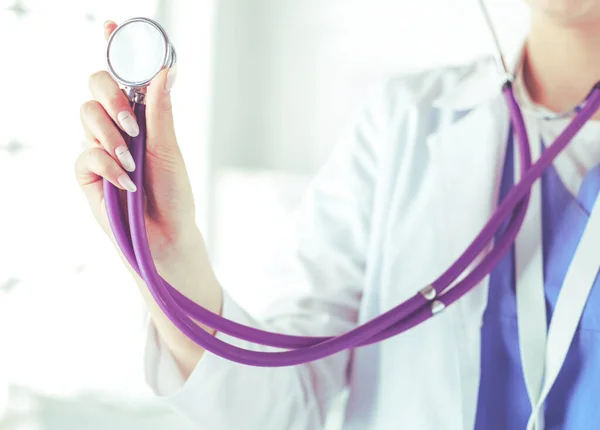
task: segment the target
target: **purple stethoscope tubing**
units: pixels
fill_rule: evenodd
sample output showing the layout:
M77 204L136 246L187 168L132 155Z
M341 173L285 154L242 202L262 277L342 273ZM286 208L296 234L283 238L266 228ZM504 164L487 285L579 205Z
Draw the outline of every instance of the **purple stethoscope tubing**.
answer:
M596 85L585 103L571 123L550 147L546 149L538 161L532 165L527 134L521 111L514 97L511 83L507 82L502 89L517 140L521 162L521 180L511 190L479 234L453 265L426 289L399 305L370 321L344 334L334 337L313 337L289 335L269 332L246 326L224 318L198 305L182 294L160 277L153 262L146 233L143 206L143 192L127 193L127 205L130 230L126 228L125 213L122 208L118 188L104 180L105 198L109 221L116 240L128 262L147 284L152 295L162 310L175 325L192 340L207 350L226 359L248 365L269 367L290 366L320 359L343 350L379 342L409 329L428 319L445 307L453 303L472 289L497 265L512 245L522 225L528 205L531 186L600 106L600 84ZM130 149L138 167L131 175L138 189L142 191L146 132L144 104L135 104L134 109L140 128L140 134L129 142ZM291 350L272 352L253 351L231 345L208 333L193 320L228 335L256 343ZM466 277L448 290L451 284L477 257L492 240L497 230L510 217L509 224L496 244Z

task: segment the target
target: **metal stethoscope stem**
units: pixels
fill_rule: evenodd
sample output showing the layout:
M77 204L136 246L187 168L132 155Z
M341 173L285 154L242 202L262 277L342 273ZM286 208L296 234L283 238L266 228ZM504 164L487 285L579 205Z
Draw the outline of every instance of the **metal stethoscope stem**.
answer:
M600 106L600 83L595 86L584 104L578 109L575 118L551 146L547 148L536 162L532 164L528 137L522 114L513 93L511 76L507 73L502 90L508 109L520 156L521 179L511 190L479 234L456 261L439 277L408 300L370 321L342 335L322 337L298 336L269 332L246 326L224 318L193 302L160 277L152 259L145 227L143 192L127 193L128 230L118 188L104 180L105 199L110 224L116 240L128 262L146 283L153 297L161 309L176 326L193 341L207 350L226 359L248 365L268 367L290 366L320 359L343 350L367 345L384 340L410 329L434 316L459 299L481 282L497 265L512 246L522 226L529 202L530 190L532 186ZM131 88L133 108L139 124L140 135L130 139L129 146L137 166L131 176L139 191L143 188L146 125L143 90L121 79L119 83ZM228 335L255 343L289 350L274 352L253 351L231 345L204 331L195 321ZM468 275L454 285L451 285L475 260L493 240L496 232L508 220L508 225L502 236ZM163 29L166 44L172 51L171 59L175 61L174 51ZM159 27L153 21L135 18Z

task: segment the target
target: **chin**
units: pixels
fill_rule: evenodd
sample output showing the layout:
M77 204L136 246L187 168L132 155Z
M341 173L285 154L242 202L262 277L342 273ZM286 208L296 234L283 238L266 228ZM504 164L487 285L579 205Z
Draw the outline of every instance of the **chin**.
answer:
M600 25L600 0L525 0L530 6L533 13L542 14L558 22L566 24L574 24L596 22Z

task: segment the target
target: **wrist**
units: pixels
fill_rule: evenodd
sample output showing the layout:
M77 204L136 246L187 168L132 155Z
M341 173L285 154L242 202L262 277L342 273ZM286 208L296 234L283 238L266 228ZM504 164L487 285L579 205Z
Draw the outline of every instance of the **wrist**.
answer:
M152 234L153 239L151 243L151 252L156 265L177 265L193 259L202 254L206 254L204 241L201 232L194 224L192 227L187 227L180 232L169 234L162 232L156 234Z
M155 264L159 273L169 284L198 304L216 313L220 313L221 301L221 288L214 273L201 233L196 229L193 233L186 235L186 239L173 242L173 246L165 246L162 251L158 253L159 258L155 258Z

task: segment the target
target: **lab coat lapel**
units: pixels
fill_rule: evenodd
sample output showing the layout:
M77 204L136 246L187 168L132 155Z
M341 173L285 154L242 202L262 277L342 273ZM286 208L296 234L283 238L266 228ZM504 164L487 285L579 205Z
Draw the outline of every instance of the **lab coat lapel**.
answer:
M491 215L497 203L501 170L508 135L509 117L502 96L498 88L497 95L472 109L454 122L440 129L428 138L427 143L431 157L432 173L436 178L439 191L437 213L438 221L443 235L439 245L444 248L441 253L444 267L451 265L480 231ZM450 401L456 402L456 408L461 408L463 419L462 427L467 430L474 429L480 374L480 332L483 315L487 302L487 289L488 277L482 283L456 303L460 320L454 333L459 375L453 381L460 381L460 386L444 386L444 396Z

